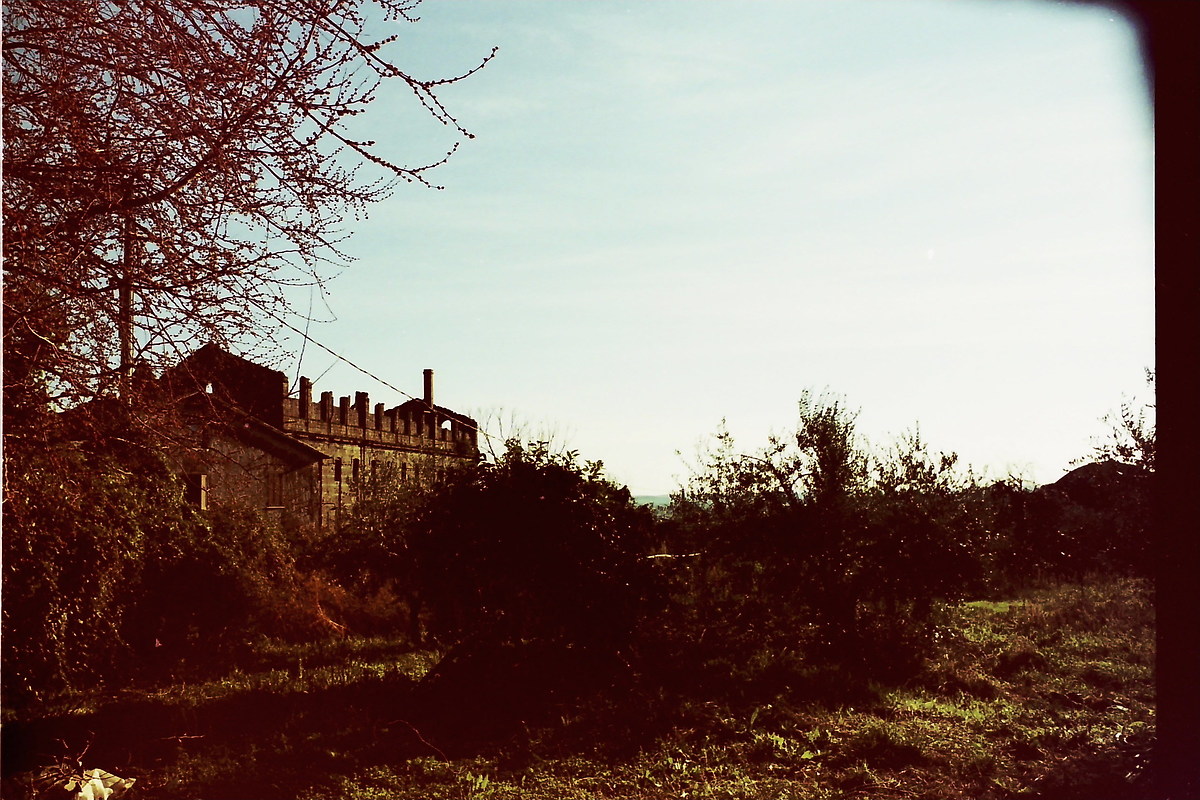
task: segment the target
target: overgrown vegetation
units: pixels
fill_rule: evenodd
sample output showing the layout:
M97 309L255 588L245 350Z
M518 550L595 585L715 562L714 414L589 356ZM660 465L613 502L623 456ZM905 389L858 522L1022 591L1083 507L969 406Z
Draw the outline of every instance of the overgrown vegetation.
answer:
M13 788L54 761L58 739L95 760L78 766L138 779L136 792L155 798L201 791L205 797L541 796L904 797L1132 796L1153 737L1151 588L1145 573L1145 473L1132 465L1092 464L1048 488L984 482L911 431L886 448L872 448L855 432L855 413L837 395L808 393L801 398L796 430L748 453L720 430L697 472L665 511L645 509L578 454L513 440L494 460L451 471L435 485L403 485L382 469L355 488L359 501L333 534L282 530L237 506L194 511L145 439L111 436L79 441L49 435L5 486L5 771Z
M322 282L345 220L404 180L427 185L433 164L406 168L347 127L385 79L399 79L453 136L470 136L436 93L469 75L420 81L385 59L358 2L334 0L79 3L21 0L4 3L4 336L3 681L5 796L103 795L114 789L154 797L896 797L1134 797L1154 729L1146 481L1155 466L1151 408L1125 403L1089 467L1038 491L1016 482L985 483L913 431L883 450L866 445L846 400L828 393L801 396L795 431L743 452L725 432L667 511L654 515L577 454L512 439L504 452L428 486L403 486L384 468L353 487L357 502L333 532L285 528L232 501L201 512L183 502L184 488L163 457L177 428L162 422L148 365L174 363L179 344L251 334L285 320L288 286ZM415 1L374 0L391 20L411 20ZM383 183L358 177L362 159L382 169Z
M481 635L511 643L533 639L558 640L575 645L620 648L639 616L639 603L649 591L640 558L649 552L652 516L648 510L635 506L628 491L604 479L600 462L581 463L577 452L554 453L544 444L525 445L513 439L496 461L465 470L436 486L410 519L419 549L421 583L431 606L433 628L442 641L454 642Z
M98 698L56 718L72 745L93 738L90 756L139 779L134 794L141 797L495 798L802 797L1138 798L1144 789L1146 764L1153 742L1152 595L1142 579L1102 579L1035 589L1006 600L962 602L942 608L925 665L904 682L868 681L852 698L828 690L836 681L790 661L790 676L757 685L753 695L715 699L681 687L661 687L651 696L595 697L489 745L463 750L452 732L437 737L408 718L417 681L438 660L435 653L411 652L395 640L349 640L322 646L262 645L256 665L209 681L165 686L157 692ZM24 775L14 775L8 784L15 797Z
M4 516L3 688L6 709L36 704L61 694L183 677L202 677L241 657L248 639L263 636L302 641L329 634L328 620L321 606L320 586L297 568L293 543L251 511L236 507L216 507L203 515L183 501L183 488L146 441L123 440L101 444L56 440L13 461L6 477Z

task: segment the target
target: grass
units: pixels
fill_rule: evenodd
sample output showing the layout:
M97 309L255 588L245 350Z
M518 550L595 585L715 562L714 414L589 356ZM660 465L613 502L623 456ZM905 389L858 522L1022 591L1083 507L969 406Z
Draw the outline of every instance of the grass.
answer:
M720 798L1137 798L1154 731L1152 595L1147 584L1135 580L1107 579L1079 585L1051 587L1009 600L967 602L943 611L933 653L919 672L900 684L870 684L852 703L820 702L781 685L776 695L739 704L676 697L667 725L645 725L652 734L630 735L634 727L606 727L593 707L568 708L554 723L530 724L501 742L460 753L452 741L428 737L408 720L410 688L438 657L384 640L357 640L301 647L262 643L254 659L221 677L113 697L80 698L70 713L47 708L8 727L5 738L26 734L46 743L66 732L69 748L91 739L90 763L139 780L133 795L143 797L383 799ZM651 696L610 700L613 718L662 717ZM6 751L6 796L18 797L35 763L14 761Z

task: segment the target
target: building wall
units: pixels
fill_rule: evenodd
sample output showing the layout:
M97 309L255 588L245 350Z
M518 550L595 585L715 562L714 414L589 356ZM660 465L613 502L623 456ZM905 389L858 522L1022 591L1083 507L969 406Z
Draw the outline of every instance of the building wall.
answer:
M282 398L282 428L288 434L330 457L309 468L310 480L320 498L320 509L313 522L323 527L335 525L341 513L353 503L366 480L373 472L389 465L399 480L416 485L428 485L442 476L452 464L472 462L478 459L477 430L470 419L422 401L413 401L387 410L382 403L371 405L368 394L360 391L353 397L343 396L335 405L331 391L323 393L318 402L313 402L311 383L302 377L299 396Z
M313 514L313 521L322 527L335 526L341 514L352 506L371 477L389 473L403 484L414 487L427 486L442 476L451 465L465 462L461 457L433 453L393 450L362 444L309 441L311 445L328 453L331 457L304 470L313 489L313 496L318 499L319 511Z
M192 391L211 397L254 417L285 437L298 441L328 456L322 461L296 469L249 445L229 439L223 444L214 444L209 491L215 496L243 495L247 502L291 524L330 526L354 501L354 496L371 470L390 463L400 480L427 486L453 464L478 460L477 426L473 419L433 404L433 371L424 371L424 396L387 410L381 402L372 406L366 392L338 398L336 404L332 392L324 392L314 402L312 382L301 377L297 397L289 396L288 379L282 372L258 365L213 345L205 345L163 376L165 387L179 395Z
M210 434L206 436L204 448L188 448L182 454L180 471L189 482L192 501L207 508L223 507L260 509L268 519L288 530L309 525L320 511L319 485L314 482L318 475L310 468L295 469L277 457L232 438Z

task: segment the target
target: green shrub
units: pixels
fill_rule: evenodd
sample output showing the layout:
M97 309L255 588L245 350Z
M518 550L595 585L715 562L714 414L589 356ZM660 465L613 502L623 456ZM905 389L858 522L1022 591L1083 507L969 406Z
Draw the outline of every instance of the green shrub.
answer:
M144 601L141 591L150 556L162 542L196 538L202 523L181 501L181 489L149 451L140 453L138 460L118 458L122 454L98 455L68 442L52 446L7 453L4 513L4 686L8 703L53 692L86 687L127 670L139 654L129 635L135 608Z
M989 538L984 507L972 477L959 471L955 454L932 453L916 432L906 435L889 452L873 453L855 431L856 413L834 394L805 392L799 401L799 420L792 436L772 436L766 448L752 454L740 454L723 428L685 490L676 496L668 513L668 547L678 552L694 549L700 553L673 585L675 601L684 605L682 641L702 631L723 643L723 659L747 662L788 646L808 660L842 664L863 675L899 678L916 671L929 649L938 603L978 590L986 581Z
M336 531L320 540L305 544L300 564L313 576L309 579L323 584L329 597L327 605L350 630L367 635L405 635L414 646L425 640L422 619L424 608L411 518L427 494L425 489L403 481L395 464L386 461L369 471L351 487L357 501L340 517Z
M155 450L129 435L120 441L99 438L83 444L61 441L8 453L4 511L3 661L5 700L9 706L59 692L214 668L221 658L244 647L248 639L261 634L301 640L328 635L334 629L322 605L322 589L297 571L291 545L253 510L224 507L201 513L184 502L184 489Z
M423 593L431 609L436 632L448 642L480 635L511 642L534 638L553 639L610 648L627 642L646 598L652 593L653 575L643 558L650 550L653 513L634 504L628 491L605 480L599 463L580 463L576 453L555 454L544 443L526 447L513 440L498 461L454 472L430 494L415 516L415 533Z

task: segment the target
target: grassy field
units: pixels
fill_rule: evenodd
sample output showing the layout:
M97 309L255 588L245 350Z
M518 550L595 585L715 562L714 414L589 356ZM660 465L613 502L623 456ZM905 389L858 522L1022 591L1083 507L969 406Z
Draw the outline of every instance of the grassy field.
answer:
M1135 798L1140 795L1154 733L1152 595L1147 583L1123 578L1041 589L1000 602L979 600L944 609L933 649L923 669L899 682L869 683L839 695L783 681L771 695L719 701L674 697L666 713L648 695L612 698L562 709L556 719L536 721L487 744L469 743L413 725L409 707L415 682L437 662L437 653L408 651L386 640L357 639L307 646L261 645L251 662L211 680L174 683L136 692L61 699L19 718L9 713L4 730L5 797L38 796L32 780L41 768L88 748L82 764L139 779L129 798L459 798L908 798Z

